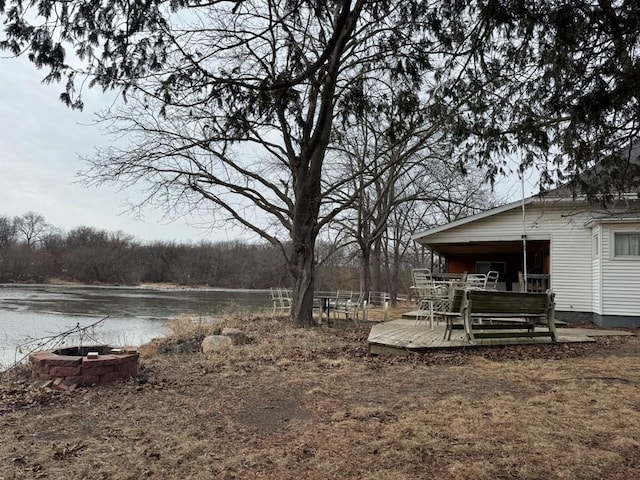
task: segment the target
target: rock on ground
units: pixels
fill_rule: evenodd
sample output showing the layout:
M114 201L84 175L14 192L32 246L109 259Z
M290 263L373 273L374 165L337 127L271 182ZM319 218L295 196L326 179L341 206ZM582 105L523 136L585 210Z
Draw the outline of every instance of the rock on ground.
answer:
M216 353L225 350L233 345L233 341L229 336L223 335L212 335L204 338L202 342L201 348L203 353Z

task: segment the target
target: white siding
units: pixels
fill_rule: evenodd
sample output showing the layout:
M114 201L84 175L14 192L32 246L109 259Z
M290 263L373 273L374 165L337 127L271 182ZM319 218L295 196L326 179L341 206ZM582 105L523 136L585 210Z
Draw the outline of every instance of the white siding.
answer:
M591 229L584 227L585 218L567 217L557 216L546 219L546 224L555 229L551 241L551 275L552 289L556 295L556 309L561 311L592 312L592 294Z
M490 241L520 241L523 230L521 210L517 208L503 213L488 217L428 236L428 243L459 243L464 238L467 242ZM527 234L529 239L536 240L550 240L550 232L539 223L539 207L528 206L526 213Z
M640 232L640 224L608 225L603 225L601 238L602 244L601 256L602 260L602 315L640 316L640 258L635 257L621 258L615 258L613 248L613 232Z

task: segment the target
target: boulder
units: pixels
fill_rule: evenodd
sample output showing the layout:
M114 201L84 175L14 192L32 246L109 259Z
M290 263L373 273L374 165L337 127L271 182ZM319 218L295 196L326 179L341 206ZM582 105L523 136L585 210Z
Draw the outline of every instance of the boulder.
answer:
M233 345L233 341L229 336L223 335L212 335L204 338L201 345L201 349L203 353L215 353L220 352L227 349Z
M243 345L248 343L248 337L244 332L236 328L226 327L222 329L221 335L229 337L232 341L233 345Z

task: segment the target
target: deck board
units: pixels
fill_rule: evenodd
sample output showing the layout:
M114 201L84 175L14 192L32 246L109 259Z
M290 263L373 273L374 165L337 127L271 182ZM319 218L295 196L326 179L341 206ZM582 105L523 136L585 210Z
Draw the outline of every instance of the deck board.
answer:
M429 326L429 322L406 318L402 318L373 325L368 338L370 353L401 353L427 351L433 349L468 348L508 345L531 344L546 344L553 343L550 337L495 338L477 339L473 346L467 341L463 330L453 330L450 341L443 338L445 327L443 322L435 323L432 330ZM629 332L610 330L571 328L557 328L558 343L592 342L596 341L591 337L603 335L627 335ZM536 331L545 331L544 327L538 327Z

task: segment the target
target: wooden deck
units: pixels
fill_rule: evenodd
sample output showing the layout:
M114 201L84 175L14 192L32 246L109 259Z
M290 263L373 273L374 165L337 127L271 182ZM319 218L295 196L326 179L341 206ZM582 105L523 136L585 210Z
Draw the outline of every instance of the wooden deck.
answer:
M404 355L414 352L423 352L435 349L472 348L519 344L544 344L553 343L549 337L476 339L476 345L471 345L464 339L464 330L454 330L450 340L444 340L444 323L434 324L434 328L430 330L428 321L417 321L413 319L400 319L377 324L372 327L368 339L370 354L382 354L386 353ZM584 329L578 328L557 328L558 343L593 342L593 336L604 335L625 335L629 332ZM542 331L544 327L538 327Z

